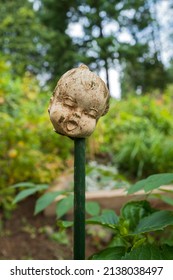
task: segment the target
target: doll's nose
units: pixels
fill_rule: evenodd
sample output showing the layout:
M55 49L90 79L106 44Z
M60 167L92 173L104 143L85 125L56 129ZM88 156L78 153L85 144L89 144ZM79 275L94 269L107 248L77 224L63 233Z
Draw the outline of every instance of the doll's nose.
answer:
M81 112L80 111L76 111L74 114L75 117L80 118L81 116Z

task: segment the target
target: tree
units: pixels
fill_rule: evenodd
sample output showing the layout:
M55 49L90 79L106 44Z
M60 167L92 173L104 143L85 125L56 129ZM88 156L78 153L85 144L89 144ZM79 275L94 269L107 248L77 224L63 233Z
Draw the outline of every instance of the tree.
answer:
M7 57L8 60L11 64L11 68L14 75L22 75L27 70L28 70L36 74L42 72L45 67L44 63L44 59L46 51L46 45L45 36L47 33L45 27L41 26L40 22L38 17L36 17L36 13L33 9L32 5L29 1L25 0L10 1L0 0L1 19L0 26L0 52Z
M140 89L142 94L156 87L162 91L167 82L167 78L165 69L161 55L159 39L160 28L158 21L155 7L162 0L112 0L108 1L104 0L62 0L58 1L54 0L33 0L34 3L39 3L38 9L33 9L33 3L28 0L8 1L0 0L1 17L0 30L0 53L5 54L12 66L12 70L14 74L22 75L27 70L53 81L65 72L76 65L80 62L85 63L93 70L98 72L102 69L105 69L107 84L109 88L109 68L121 69L121 75L122 94L126 95L130 89L135 92ZM72 36L68 31L69 27L75 23L79 23L83 31L83 36Z
M69 14L70 9L76 6L76 1L72 0L63 0L59 1L53 0L42 0L40 8L38 11L38 16L40 17L42 24L46 27L48 32L47 37L47 42L46 47L47 45L46 60L46 67L47 71L50 75L50 79L53 81L55 77L58 77L68 70L74 66L77 61L76 56L77 50L74 45L72 39L66 32L68 27L69 21Z
M75 1L71 0L71 1L64 0L60 1L48 0L43 0L39 2L26 0L8 1L0 0L0 8L2 12L1 16L0 31L0 52L6 56L12 67L11 68L14 75L23 75L24 72L28 70L33 73L47 79L52 81L61 75L70 68L73 67L76 61L75 58L77 52L70 37L66 32L69 20L68 17L68 12L71 6L69 5L75 5ZM35 2L40 4L35 10L33 7Z
M90 0L78 1L78 15L79 21L82 25L85 36L78 38L77 42L79 50L79 60L83 60L87 62L91 68L98 71L102 68L105 68L108 87L109 85L109 68L116 68L121 67L121 77L122 91L123 95L128 93L124 90L129 88L133 91L140 89L142 93L156 87L162 90L166 84L166 72L160 56L159 42L158 38L159 30L154 7L159 0L120 0L122 1L114 0L109 1L101 0L92 1Z
M143 93L149 92L154 89L158 89L162 92L166 85L168 81L166 69L162 61L161 56L160 29L156 13L156 4L161 0L152 0L142 1L144 0L137 1L133 0L133 16L129 16L128 12L122 17L122 21L131 35L132 40L124 50L124 45L120 51L120 61L122 68L121 79L121 83L122 95L126 95L129 90L134 92ZM124 8L129 9L129 2L124 0Z
M79 21L83 28L84 34L83 38L78 38L77 44L79 51L79 60L83 61L87 64L89 64L91 69L99 72L103 68L105 69L107 85L109 89L109 70L117 59L117 48L118 44L116 34L110 30L110 31L107 30L108 26L113 20L112 16L117 17L118 13L114 10L115 2L119 2L121 1L110 0L112 1L98 0L94 1L88 0L78 1L78 8L77 12ZM114 11L114 13L111 12Z

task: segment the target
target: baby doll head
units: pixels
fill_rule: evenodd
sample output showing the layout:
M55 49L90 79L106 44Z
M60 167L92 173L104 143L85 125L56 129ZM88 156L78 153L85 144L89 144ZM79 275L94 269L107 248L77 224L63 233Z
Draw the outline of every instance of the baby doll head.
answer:
M105 84L102 79L95 74L90 71L86 65L81 65L80 67L70 70L63 75L58 82L50 101L49 109L50 119L53 125L56 132L73 138L84 138L90 136L94 130L97 122L99 118L107 112L109 107L109 92Z

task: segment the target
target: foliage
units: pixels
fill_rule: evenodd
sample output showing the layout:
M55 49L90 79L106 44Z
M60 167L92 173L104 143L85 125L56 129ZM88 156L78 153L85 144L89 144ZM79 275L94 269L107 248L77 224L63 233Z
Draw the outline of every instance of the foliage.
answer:
M171 173L167 173L163 174L158 174L152 175L145 179L139 181L130 187L128 189L128 194L132 194L141 190L144 190L148 196L160 199L161 200L169 205L173 206L173 197L172 199L173 194L173 190L171 189L167 189L163 188L163 186L171 184L173 181L173 174ZM152 193L153 189L154 190L157 189L160 191L162 191L162 193Z
M127 259L141 259L145 260L156 259L172 259L173 257L171 239L172 241L172 234L169 239L170 231L166 231L168 228L173 226L173 211L154 209L147 200L143 200L139 201L129 201L121 208L119 217L113 210L101 210L97 202L86 202L86 211L91 217L86 220L86 224L96 224L107 228L111 230L113 236L107 248L91 256L91 259L97 260L98 259ZM73 194L62 191L55 192L49 192L40 196L35 205L35 215L42 211L59 197L59 199L56 203L56 214L58 219L64 216L73 206ZM146 191L150 192L166 184L173 182L173 173L161 174L153 175L132 185L129 189L129 193L132 193L143 188ZM45 185L34 185L28 183L24 184L20 183L13 187L25 187L27 189L20 192L15 199L14 202L18 201L33 193L45 188ZM73 221L62 221L58 220L58 225L62 230L73 225ZM28 187L32 191L28 192ZM163 237L167 235L167 239Z
M136 192L140 190L144 190L145 192L149 192L153 190L163 186L163 185L167 185L172 183L173 181L173 174L171 173L167 173L163 174L158 174L152 175L147 178L140 181L139 181L133 185L129 188L128 189L128 194L131 194Z
M62 191L57 191L47 192L40 195L36 202L34 212L35 215L39 213L49 206L51 204L54 202L56 203L56 215L58 219L65 215L67 212L73 208L73 202L74 198L73 193L70 192L65 190L60 190ZM48 189L48 185L44 184L35 184L28 182L21 182L10 187L13 188L20 188L22 189L16 196L13 200L13 204L15 204L36 193L39 193L43 191ZM95 202L87 202L86 205L86 212L91 215L97 215L100 211L100 206Z
M15 194L14 191L14 190L7 188L0 188L0 208L6 211L3 212L3 215L5 219L6 219L10 218L12 210L16 209L15 208L15 205L11 202L13 202L13 198ZM1 220L0 223L1 225Z
M145 52L141 54L139 54L133 50L133 55L130 54L130 60L125 63L125 66L122 62L122 70L120 79L121 81L121 91L122 97L128 96L129 92L134 92L142 94L144 94L148 92L152 92L152 90L160 90L161 93L163 93L169 81L168 74L162 62L157 59L153 57L152 56L144 60L143 57L147 56ZM128 46L128 51L130 52L130 49ZM133 48L133 46L130 47Z
M66 167L66 160L71 158L72 152L72 141L65 137L61 142L61 136L53 132L47 112L48 101L51 94L48 89L44 90L40 88L38 82L33 75L27 71L23 77L14 78L11 74L11 65L6 62L6 58L0 57L0 105L1 119L0 126L1 132L0 155L0 178L1 206L10 209L12 197L14 193L13 189L8 190L7 187L12 184L30 181L37 184L48 183L57 178L58 174ZM143 177L155 173L171 172L173 167L172 158L173 154L172 143L173 128L172 119L172 88L170 86L162 97L158 95L138 97L129 96L126 100L116 101L112 99L109 114L99 120L96 131L87 141L87 151L89 158L94 158L96 154L107 155L122 174L130 178ZM124 177L113 171L98 166L90 171L90 176L89 180L94 184L98 184L106 187L108 178L114 186L118 183L124 181Z
M27 182L23 182L25 183L19 183L12 186L12 188L18 188L23 187L21 188L25 187L26 189L19 192L21 193L18 193L13 201L13 203L17 203L29 196L34 194L34 193L43 191L44 190L48 189L48 185L44 184L37 184L37 185L33 183Z
M86 223L99 224L105 227L105 226L111 229L113 233L113 238L107 248L93 255L90 259L118 259L127 260L134 259L138 260L143 259L143 260L158 259L173 259L172 248L172 241L171 229L173 225L173 211L161 210L152 208L149 202L145 200L141 201L129 201L121 208L119 217L112 211L104 212L102 215L88 219ZM143 189L147 192L151 192L155 189L171 183L173 182L173 173L168 174L156 174L138 182L129 188L128 193L130 194ZM171 227L168 232L166 230ZM165 240L164 236L168 236Z
M152 208L147 201L130 201L122 207L120 216L117 218L116 222L111 223L110 212L109 215L109 224L105 222L107 218L106 215L92 218L87 220L87 223L98 223L102 226L105 226L111 229L113 233L113 238L107 248L98 253L94 254L91 259L148 259L172 259L173 257L172 252L171 254L172 247L167 244L168 240L166 241L161 241L161 237L158 238L157 233L158 231L160 236L164 236L164 230L168 226L173 225L173 211L160 210ZM147 252L147 248L150 248L149 252ZM116 215L113 212L112 215ZM160 232L161 229L163 232Z
M0 152L0 191L3 195L3 199L1 199L1 206L7 208L6 200L11 201L12 190L8 191L9 195L7 193L7 187L13 184L25 181L31 181L34 183L48 183L53 180L64 167L65 161L70 156L71 142L66 139L62 142L59 136L55 134L52 130L47 111L49 97L52 93L41 90L36 79L28 72L21 78L13 78L11 74L10 67L1 57L0 62L0 112L1 116L0 129L1 133Z
M120 56L121 68L122 70L120 74L121 84L121 88L122 96L127 96L129 93L131 91L144 94L153 90L159 89L162 94L168 82L168 78L166 68L164 65L162 57L162 51L160 47L160 43L161 29L162 27L158 17L157 8L160 4L160 0L150 1L133 1L133 7L130 2L124 0L124 8L122 12L121 19L124 25L127 29L131 36L131 42L124 44L120 50ZM129 16L128 11L128 7L133 9L133 15Z
M161 50L159 45L160 31L159 22L155 13L159 0L153 1L128 1L124 0L118 1L113 0L108 2L103 0L99 0L94 2L88 0L78 1L77 10L71 9L69 11L74 22L80 22L82 27L82 35L74 34L73 42L76 43L79 50L78 60L90 65L91 69L97 70L104 69L108 88L110 84L109 71L110 68L118 69L121 77L120 81L121 85L122 95L127 96L131 90L136 93L139 89L143 94L154 88L163 90L168 81L166 71L160 55Z
M32 73L42 73L43 69L45 69L44 62L44 58L46 50L47 31L45 27L40 24L40 20L36 15L36 13L33 9L31 2L27 0L18 0L16 1L0 1L1 18L0 27L0 52L6 56L11 65L10 71L15 75L23 76L24 72L27 70L32 71Z
M37 12L37 16L40 20L42 25L47 31L46 54L45 58L46 70L48 74L49 72L51 82L55 85L55 80L71 68L77 63L76 56L77 50L75 45L73 44L72 39L67 32L68 24L71 19L69 17L69 13L70 9L75 8L77 4L76 1L72 0L54 1L56 0L40 0L40 6Z
M28 71L23 77L13 78L10 71L11 67L1 56L0 63L0 102L1 120L0 127L1 131L0 156L0 169L1 174L0 178L1 190L1 205L6 208L10 208L12 197L14 190L7 191L7 186L21 182L31 181L38 184L43 183L48 183L57 178L58 174L66 167L66 160L70 158L72 154L72 142L67 137L60 141L61 136L52 132L51 134L52 129L47 112L48 102L51 93L40 88L36 79ZM155 173L160 173L171 172L173 167L172 158L173 154L172 143L173 128L172 119L172 88L170 86L162 97L158 95L138 97L129 96L126 100L116 101L112 99L109 114L99 120L96 131L87 141L87 151L89 158L94 158L96 154L107 155L113 164L118 167L118 174L110 168L94 167L90 172L90 177L88 180L95 184L106 186L108 178L114 186L119 182L124 180L124 175L130 178L143 177ZM119 174L119 170L123 174L123 178Z
M89 143L89 150L91 147L93 153L97 154L101 153L108 154L112 161L117 166L119 171L131 178L141 177L145 177L151 174L157 173L172 172L173 166L172 158L173 156L173 147L172 142L173 138L172 105L172 90L170 86L165 93L163 97L157 94L136 97L130 96L127 99L118 101L112 100L109 112L104 118L99 121L98 126Z
M161 27L160 27L156 12L160 0L150 1L141 0L123 1L112 0L108 2L104 0L98 0L94 2L88 0L76 1L72 0L68 1L45 0L37 1L30 0L6 1L0 0L0 8L2 12L0 27L0 52L7 57L12 66L11 70L13 74L22 76L26 70L38 75L42 78L42 82L49 79L55 85L54 79L80 62L86 63L93 69L97 71L101 69L105 69L107 83L109 87L109 69L112 68L119 70L121 87L123 96L128 95L130 91L145 93L155 88L163 90L170 79L161 57L160 34ZM80 23L81 35L70 31Z
M0 52L6 56L11 65L11 71L14 76L18 75L22 76L27 70L42 77L42 81L45 79L54 79L61 75L70 68L74 66L74 59L76 51L69 36L65 32L67 28L67 15L70 5L69 1L40 1L39 6L35 10L33 1L23 0L25 1L17 0L19 1L12 1L8 2L0 1L0 10L2 11L0 27Z

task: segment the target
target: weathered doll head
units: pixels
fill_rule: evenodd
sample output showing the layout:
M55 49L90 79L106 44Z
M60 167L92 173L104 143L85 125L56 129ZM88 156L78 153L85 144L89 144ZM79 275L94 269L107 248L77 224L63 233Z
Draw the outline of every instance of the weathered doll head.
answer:
M70 137L74 137L83 138L87 137L92 134L95 128L98 119L108 111L109 96L109 92L105 84L100 77L90 71L86 65L81 65L80 67L70 70L63 75L58 82L50 101L49 110L50 118L56 132Z

